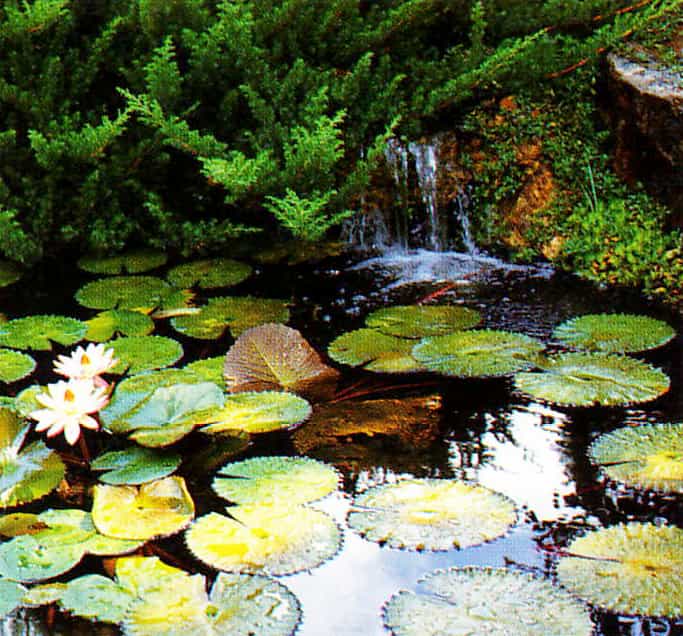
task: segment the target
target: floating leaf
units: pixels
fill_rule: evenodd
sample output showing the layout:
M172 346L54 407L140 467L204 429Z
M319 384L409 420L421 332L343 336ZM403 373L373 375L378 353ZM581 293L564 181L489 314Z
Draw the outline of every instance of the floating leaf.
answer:
M209 358L201 359L184 366L184 369L193 373L200 377L202 381L212 382L223 388L225 383L223 376L224 355Z
M125 309L103 311L86 322L87 330L85 339L96 342L106 342L116 335L137 336L144 336L150 334L154 329L154 321L144 313Z
M589 454L593 461L601 466L610 479L624 483L629 486L665 492L683 493L683 424L660 423L658 424L647 424L635 427L625 427L599 437L589 448Z
M36 364L34 359L29 355L15 351L4 349L0 349L0 381L10 383L26 377L34 371Z
M167 255L159 251L148 249L142 249L116 255L89 254L80 258L77 263L80 268L91 273L114 275L125 273L135 274L151 270L164 265L167 260Z
M474 546L499 537L516 521L516 513L514 505L509 499L484 487L450 479L410 479L391 484L387 484L371 488L356 497L348 518L349 525L367 539L383 543L394 548L441 550Z
M63 583L51 583L47 584L34 585L27 590L22 599L22 606L37 607L57 603L66 589L67 585Z
M278 324L265 324L245 331L230 348L225 358L224 375L229 391L262 390L283 388L296 393L309 394L323 394L337 383L338 372L323 363L319 355L297 330Z
M23 274L21 268L16 264L10 261L4 260L0 260L0 287L5 287L19 280Z
M514 379L516 388L536 399L567 406L585 406L600 405L605 406L626 405L654 400L668 390L670 385L669 378L660 370L642 361L619 355L592 353L568 353L549 358L543 365L543 372L535 373L518 373Z
M384 334L407 338L421 338L429 336L443 335L453 332L473 327L480 322L481 316L478 311L458 306L439 306L407 305L383 308L373 312L366 317L366 326L380 330Z
M56 488L64 476L65 467L57 453L50 449L40 440L29 443L22 451L22 446L31 426L10 409L3 406L0 410L0 507L4 508L23 504L42 497Z
M617 525L591 532L572 541L567 548L569 555L560 559L557 571L560 582L577 595L595 606L623 614L661 616L676 618L683 614L683 529L671 526L657 526L647 523L630 523Z
M136 485L160 479L169 475L177 469L181 462L181 456L175 453L163 452L138 446L133 446L123 450L107 452L99 456L91 463L90 468L96 471L109 471L99 476L101 482L112 485Z
M87 283L76 292L75 297L78 303L86 307L103 310L114 309L120 309L139 310L147 313L156 308L174 308L187 305L191 297L159 278L151 276L116 276L116 277L101 279Z
M248 297L225 297L211 298L198 314L173 318L171 323L176 330L185 335L200 339L219 339L228 327L233 337L238 337L241 333L254 326L272 322L286 322L289 318L288 303L283 300L246 296Z
M24 596L26 592L26 588L14 581L0 578L0 618L5 616L21 605Z
M277 505L285 502L290 505L297 505L311 502L324 497L337 489L341 477L332 466L309 458L299 457L272 456L270 457L257 457L226 465L218 472L218 476L214 479L212 487L218 495L234 503L242 505Z
M331 342L328 348L328 355L338 363L354 366L360 366L369 371L393 373L421 371L425 369L411 354L414 343L412 340L383 334L376 329L358 329L341 335Z
M553 333L554 338L566 346L584 350L611 353L637 352L661 346L668 342L677 334L666 322L645 316L626 314L592 314L571 319L558 326Z
M186 543L197 558L215 568L231 572L261 572L277 575L288 574L314 568L333 556L340 549L341 537L339 529L332 519L324 513L304 506L283 506L241 506L229 508L230 518L213 512L196 520L186 533Z
M505 331L487 330L471 330L423 339L412 350L413 357L430 370L444 374L462 377L494 377L507 375L535 365L537 356L543 348L543 344L533 338L520 334Z
M133 374L169 366L178 361L183 355L183 349L181 344L175 340L162 336L129 336L115 339L108 344L114 350L115 356L119 361L109 372L119 374L127 372Z
M222 408L215 410L203 421L208 424L200 430L205 433L219 433L229 431L241 431L249 433L262 433L294 427L307 419L311 412L311 406L306 400L292 393L272 391L265 392L247 392L227 396Z
M120 539L150 540L157 537L171 535L185 528L194 518L194 504L183 479L179 477L168 477L138 486L114 486L102 484L95 486L92 513L93 521L99 532L108 536Z
M297 241L293 240L283 243L272 243L266 248L255 252L252 256L257 262L265 264L274 264L284 262L288 265L317 262L330 257L338 256L348 248L348 244L338 241L334 242L330 241L323 242Z
M86 554L105 555L115 555L129 553L139 548L142 542L116 539L99 534L93 525L91 515L85 511L72 509L49 510L36 516L32 526L37 527L42 523L48 527L20 535L0 545L0 575L17 581L30 582L53 578L73 568Z
M21 391L15 398L12 408L23 417L28 417L28 414L33 411L44 407L35 398L40 393L46 391L46 386L40 385L32 385Z
M440 636L446 634L456 636L546 636L551 634L566 636L589 636L594 632L588 609L564 591L545 580L529 574L501 568L487 568L471 566L431 572L419 581L420 593L402 591L392 597L383 609L385 623L395 636Z
M0 324L0 345L17 349L51 350L53 341L63 345L71 345L83 339L86 331L86 325L82 322L70 317L51 315L34 315L20 318Z
M238 261L226 258L213 258L187 263L174 267L167 273L167 280L176 287L188 288L196 285L206 289L233 286L243 281L251 275L252 269L249 265Z

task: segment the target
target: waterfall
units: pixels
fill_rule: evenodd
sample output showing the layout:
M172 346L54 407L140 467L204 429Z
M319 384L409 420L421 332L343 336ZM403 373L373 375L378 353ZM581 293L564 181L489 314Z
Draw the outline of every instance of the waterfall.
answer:
M444 237L444 230L439 216L437 180L438 174L438 168L437 157L439 145L439 140L437 138L430 143L411 142L408 146L408 150L414 159L419 190L425 207L426 217L425 247L435 251L441 251L445 250Z

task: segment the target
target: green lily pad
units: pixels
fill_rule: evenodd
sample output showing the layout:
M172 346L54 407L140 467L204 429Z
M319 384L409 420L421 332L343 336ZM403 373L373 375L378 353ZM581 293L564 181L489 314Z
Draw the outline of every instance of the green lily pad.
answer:
M358 329L341 335L331 342L328 348L328 355L338 363L354 366L361 366L367 370L377 372L394 373L424 371L424 366L411 355L414 341L384 334L374 329Z
M212 382L223 388L225 384L223 376L224 355L215 357L201 359L186 365L184 369L198 375L201 379L201 381Z
M285 502L291 505L308 503L322 498L335 491L339 485L340 475L332 466L313 459L301 457L274 456L252 458L239 462L228 464L221 468L211 486L218 495L234 503L242 505L276 505Z
M139 541L120 540L99 534L93 524L91 515L85 511L73 509L49 510L35 516L30 530L0 545L0 575L17 581L30 582L53 578L68 571L78 564L87 553L101 556L131 553L143 544Z
M593 461L601 466L609 478L633 487L671 493L683 493L683 424L661 423L657 424L647 424L635 427L625 427L600 436L589 448L589 455Z
M537 357L544 347L541 342L525 335L505 331L487 330L471 330L444 335L426 338L412 348L412 356L430 370L449 375L460 377L495 377L508 375L521 370L535 366Z
M672 339L677 334L667 323L650 317L630 314L593 314L570 319L557 327L553 333L554 338L566 346L584 350L608 353L616 353L637 352L662 346Z
M187 527L194 517L194 504L182 477L168 477L137 486L116 486L101 484L95 486L92 513L93 521L99 532L118 539L147 540L162 536L169 536Z
M296 393L311 394L321 397L335 387L339 373L324 363L319 355L303 337L299 331L283 325L271 323L252 328L242 333L226 354L223 374L229 391L263 391L271 389L285 389Z
M23 417L28 417L28 414L37 409L44 408L35 398L40 392L46 392L46 386L42 385L31 385L19 393L18 393L14 400L14 404L10 407L12 408Z
M172 365L183 356L183 346L175 340L162 336L130 336L115 339L108 344L114 350L115 356L119 361L109 372L115 374L120 374L124 373L135 374Z
M243 431L249 433L262 433L291 428L305 421L311 414L311 406L305 399L291 393L272 391L265 392L247 392L226 396L222 408L215 410L203 421L207 424L200 430L205 433L220 433L228 431Z
M572 541L567 548L569 555L561 558L557 570L559 581L572 592L595 606L622 614L660 616L675 618L683 614L683 529L671 526L658 526L648 523L630 523L617 525L591 532Z
M418 339L430 336L442 335L476 326L481 320L481 314L474 310L458 306L434 306L409 305L383 308L375 311L368 315L365 322L368 327L377 329L385 334L406 338L414 338Z
M23 504L39 498L54 490L64 477L65 467L58 454L49 448L40 440L34 441L21 449L32 425L23 420L12 410L4 406L0 410L0 507L4 508Z
M81 269L91 273L113 275L125 273L134 274L145 272L164 265L167 261L167 255L160 251L148 249L142 249L116 255L87 254L78 260L77 264Z
M51 315L34 315L20 318L0 324L0 345L17 349L50 350L53 342L68 346L83 339L86 331L85 323L70 317Z
M36 364L34 359L29 355L19 352L6 349L0 349L0 381L10 383L23 378L29 375L34 371Z
M484 487L450 479L410 479L371 488L356 497L348 517L349 525L367 539L385 544L390 547L423 550L444 550L471 547L502 536L516 521L517 516L514 504L507 498Z
M287 322L289 318L288 302L284 300L246 296L247 297L223 297L211 298L198 314L176 317L171 320L172 326L180 333L194 338L211 340L220 338L228 327L235 338L248 329L263 324L273 322Z
M187 288L197 286L206 289L233 286L243 281L251 275L253 269L248 265L238 261L226 258L213 258L187 263L174 267L167 273L167 280L176 287Z
M0 618L4 617L22 604L23 598L26 592L26 588L14 581L0 578Z
M212 567L229 572L260 573L283 575L314 568L335 555L341 546L341 532L330 516L324 513L304 506L289 506L285 504L278 506L239 506L229 508L229 517L212 512L196 520L187 531L185 537L187 546L196 557Z
M620 355L593 353L567 353L550 358L544 363L542 372L517 373L514 379L515 386L518 390L531 396L536 399L566 406L587 406L600 405L605 406L626 405L650 401L667 392L671 381L662 371L642 361Z
M91 463L90 468L96 471L108 471L98 477L101 482L112 485L137 485L163 478L173 473L179 466L182 458L176 453L159 451L138 446L132 446L124 450L107 452L99 456Z
M137 336L144 336L154 332L154 321L147 315L143 313L126 309L103 311L86 322L87 330L85 339L96 342L106 342L116 335Z
M119 276L97 280L87 283L76 292L75 298L79 304L89 308L104 310L115 309L125 309L142 311L147 314L156 308L170 309L187 306L192 298L191 294L187 294L173 287L164 280L151 276L140 275L136 276Z
M10 261L0 260L0 287L5 287L15 282L21 278L24 273L18 265Z
M27 590L22 599L21 604L28 607L37 607L57 603L60 599L67 586L65 583L51 583L47 584L41 584L33 586Z
M268 247L259 250L250 255L258 262L264 264L271 264L284 263L288 265L295 265L318 262L327 258L338 256L348 249L348 244L340 241L315 241L317 242L291 240L283 243L269 243Z
M551 634L566 636L590 636L594 632L588 609L565 591L553 585L547 580L525 573L507 569L469 566L431 572L418 582L420 593L401 591L389 600L383 610L385 623L395 636L439 636L443 635L510 636L547 636Z

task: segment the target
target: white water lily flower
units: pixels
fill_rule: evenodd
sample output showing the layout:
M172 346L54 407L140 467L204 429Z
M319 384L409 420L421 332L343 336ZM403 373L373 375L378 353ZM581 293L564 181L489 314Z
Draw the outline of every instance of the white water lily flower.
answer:
M104 344L99 344L89 343L85 349L81 346L77 347L75 351L69 356L59 355L57 361L54 362L54 367L56 372L67 377L75 379L92 379L99 385L99 376L114 367L118 360L114 358L114 351L112 348L106 349Z
M107 388L95 386L92 380L76 379L67 380L47 385L47 393L41 393L36 396L36 400L46 408L30 412L29 417L38 421L36 428L37 432L47 431L47 437L53 437L63 432L68 443L72 445L79 439L81 427L95 430L99 428L98 420L90 416L104 407L108 401Z

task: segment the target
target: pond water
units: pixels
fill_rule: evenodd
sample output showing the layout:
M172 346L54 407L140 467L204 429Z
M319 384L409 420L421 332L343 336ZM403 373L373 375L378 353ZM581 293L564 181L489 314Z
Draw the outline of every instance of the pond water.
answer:
M637 356L664 370L672 380L669 392L653 402L634 408L567 409L540 404L515 393L510 379L458 380L430 374L388 375L341 368L340 390L351 410L354 399L413 400L429 417L430 435L421 430L363 430L350 424L347 430L304 434L309 423L294 432L261 435L239 458L270 454L297 454L299 450L337 466L344 478L341 490L314 505L332 515L343 530L343 546L337 555L316 569L280 578L300 600L304 618L297 632L301 636L388 636L380 615L383 604L400 589L415 590L417 580L432 570L458 565L510 566L552 578L558 551L583 530L633 520L683 524L681 498L639 494L605 483L587 458L586 448L598 435L628 424L683 421L682 323L677 315L625 291L602 291L585 282L541 268L507 267L500 263L421 253L358 264L358 257L339 257L316 264L289 267L261 265L250 279L220 294L240 295L246 293L292 299L291 326L299 329L320 353L340 333L363 326L365 315L380 307L424 301L467 306L482 312L484 327L513 330L550 342L552 329L566 318L589 313L624 311L665 319L680 335L661 349ZM364 539L345 524L352 495L372 485L390 482L409 476L458 478L475 481L510 497L521 510L517 524L503 537L477 547L439 552L395 550ZM32 313L58 313L81 318L85 311L72 300L74 292L90 277L62 263L0 292L3 311L11 318ZM683 634L683 622L618 616L605 612L593 612L598 635ZM202 356L223 355L233 341L229 336L210 344L180 336L162 323L156 331L180 339L186 351L180 365ZM41 634L47 631L45 610L22 610L2 623L3 634ZM94 625L58 614L51 619L51 633L117 633L115 628ZM193 559L179 539L161 540L161 547L192 569L209 575L213 572ZM193 491L199 515L216 504L207 492L211 475L195 483ZM49 368L51 356L38 356L39 367ZM18 382L7 390L14 393L25 386Z

